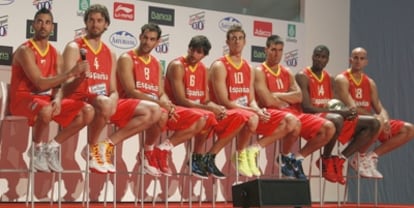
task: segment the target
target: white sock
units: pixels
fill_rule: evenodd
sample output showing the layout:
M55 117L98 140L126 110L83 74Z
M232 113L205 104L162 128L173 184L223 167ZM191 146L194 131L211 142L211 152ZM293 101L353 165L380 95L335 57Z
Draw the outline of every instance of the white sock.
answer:
M54 140L49 141L48 146L51 147L58 147L61 145L57 142L55 141L57 140L52 139Z
M296 154L295 157L296 160L304 160L304 157L300 154Z
M159 149L161 150L165 150L169 151L174 148L174 147L168 139L166 140L159 145L158 146Z

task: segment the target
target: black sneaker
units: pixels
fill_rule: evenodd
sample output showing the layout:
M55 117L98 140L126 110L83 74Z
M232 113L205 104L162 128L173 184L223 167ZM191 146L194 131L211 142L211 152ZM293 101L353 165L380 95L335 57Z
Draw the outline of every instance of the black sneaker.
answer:
M192 174L197 177L204 179L208 179L208 174L205 165L203 161L203 155L199 154L193 154L192 157L191 166L192 170Z
M292 159L292 165L295 175L296 178L298 179L305 180L307 179L303 171L302 162L302 160L300 160Z
M278 156L277 161L281 167L281 171L284 176L288 178L296 178L296 175L294 170L293 163L294 159L293 158L282 155L279 158Z
M206 170L207 172L212 174L213 176L214 177L218 179L225 179L226 176L219 170L215 164L215 156L217 155L209 154L209 153L205 155L202 160L203 160L203 162L206 166Z

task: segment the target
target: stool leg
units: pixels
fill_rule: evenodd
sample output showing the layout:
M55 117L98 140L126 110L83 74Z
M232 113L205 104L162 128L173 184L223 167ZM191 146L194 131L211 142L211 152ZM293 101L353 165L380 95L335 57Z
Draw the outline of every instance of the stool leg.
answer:
M34 208L34 169L33 159L34 157L34 144L33 139L32 139L30 147L31 151L30 153L31 155L29 163L29 171L28 169L29 176L27 185L26 200L26 207L28 207L29 201L29 193L30 195L30 199L31 207ZM33 130L32 133L33 134ZM33 137L33 135L31 136Z

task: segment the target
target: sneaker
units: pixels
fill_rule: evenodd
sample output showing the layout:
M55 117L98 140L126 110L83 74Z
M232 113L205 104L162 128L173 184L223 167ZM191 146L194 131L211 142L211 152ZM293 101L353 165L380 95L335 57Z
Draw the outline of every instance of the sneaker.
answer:
M104 158L105 160L105 150L103 145L100 145L99 143L90 146L90 153L89 168L91 172L101 173L103 174L108 172L108 170L106 168Z
M104 150L105 158L105 164L107 171L107 172L112 174L116 172L116 169L114 165L113 164L112 160L114 148L114 144L106 141L102 142L99 144L102 145Z
M155 156L154 150L150 150L148 151L144 151L144 161L143 163L145 172L152 176L159 177L161 173L160 173L158 164L157 160Z
M60 147L58 146L53 147L49 146L47 146L47 160L49 169L55 172L62 172L63 170L63 169L60 162Z
M302 165L302 160L298 160L294 159L292 161L292 165L295 175L296 178L298 179L305 180L307 179L304 173Z
M351 161L351 167L356 171L357 171L360 176L370 178L372 177L371 164L371 163L364 154L359 154L359 162L358 159L358 155L355 155Z
M320 161L322 158L322 176L328 181L335 183L338 181L338 177L335 166L336 164L335 165L336 160L333 158L338 158L336 157L321 157L316 161L316 165L320 170L320 165L321 161Z
M346 184L346 180L344 176L343 175L343 169L344 163L347 161L343 158L336 156L333 157L334 160L335 168L337 176L337 182L342 185L344 185Z
M226 177L217 167L215 163L215 159L216 155L214 154L206 153L208 154L204 155L202 159L204 163L206 166L206 171L211 174L212 174L212 176L218 179L225 179Z
M206 167L206 165L203 160L203 155L199 154L194 154L192 155L191 166L192 174L197 177L204 179L208 179L208 175L205 165Z
M296 178L294 170L292 166L292 158L284 155L280 155L282 156L277 158L277 162L279 163L281 167L281 171L283 175L284 176L288 178Z
M50 172L50 171L47 160L47 154L46 150L47 146L44 144L39 146L32 145L28 152L28 155L31 159L33 153L33 157L34 156L32 159L34 169L38 170L36 171L46 172ZM32 147L35 146L34 148L34 152L32 153Z
M252 177L253 175L253 174L250 169L247 157L247 153L246 149L242 149L244 150L240 151L237 158L236 157L237 154L235 153L232 158L233 162L236 166L239 173L241 175L248 177Z
M383 177L383 175L378 171L377 166L378 161L378 157L370 156L372 157L368 157L366 158L370 161L371 165L371 172L372 178L382 179Z
M154 148L155 153L157 160L158 158L158 163L161 173L167 176L172 176L172 171L169 167L168 163L169 155L171 152L167 150L159 150L161 149L157 148L158 147Z
M252 146L252 147L247 148L247 158L249 165L251 173L255 176L259 176L261 175L261 171L260 170L257 166L257 157L260 150L258 147L256 147Z

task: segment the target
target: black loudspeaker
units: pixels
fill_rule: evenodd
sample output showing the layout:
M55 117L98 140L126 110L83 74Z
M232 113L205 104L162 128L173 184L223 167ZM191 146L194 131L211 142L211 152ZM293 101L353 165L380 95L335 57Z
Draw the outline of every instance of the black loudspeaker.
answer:
M257 180L250 181L240 184L234 185L232 189L233 207L251 207L274 206L311 206L311 200L309 182L308 180L268 179L255 179Z

